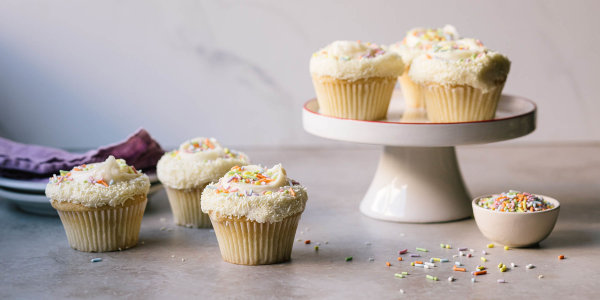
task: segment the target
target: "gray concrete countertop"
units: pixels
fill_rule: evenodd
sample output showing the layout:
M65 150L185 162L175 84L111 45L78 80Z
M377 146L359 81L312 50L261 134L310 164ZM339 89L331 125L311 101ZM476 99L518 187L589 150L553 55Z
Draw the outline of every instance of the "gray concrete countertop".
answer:
M340 149L245 149L253 161L268 165L281 161L290 175L308 188L309 202L300 222L296 239L313 241L310 246L296 240L290 263L266 266L240 266L222 262L213 230L182 228L174 225L164 190L151 198L142 225L139 246L125 251L93 254L70 249L59 218L37 216L22 212L6 201L0 201L0 298L170 298L441 298L507 299L528 297L533 299L598 298L600 278L600 145L513 146L509 144L458 148L459 163L472 196L515 189L552 196L561 201L561 212L553 233L536 248L503 250L499 245L492 249L484 248L490 242L480 234L473 219L437 224L402 224L375 220L359 214L358 205L371 180L379 154L379 147L363 146L348 149L349 144L340 144ZM475 248L474 258L460 258L469 270L481 263L481 249L487 250L489 272L472 283L470 274L451 271L452 263L440 264L429 270L410 267L410 259L400 262L396 260L398 250L406 248L413 252L417 246L430 249L423 257L452 257L458 247ZM495 266L501 262L519 266L505 273L500 273ZM395 278L394 273L408 271L408 278ZM427 273L442 279L436 282L425 279ZM440 243L452 244L453 250L441 249ZM102 262L91 263L90 258L102 257ZM537 268L526 270L525 264L534 264ZM445 280L451 275L458 279L451 283ZM316 242L321 243L319 251L313 250ZM558 260L557 255L566 255L566 260ZM344 261L346 256L354 256L351 262ZM502 277L507 283L496 283Z

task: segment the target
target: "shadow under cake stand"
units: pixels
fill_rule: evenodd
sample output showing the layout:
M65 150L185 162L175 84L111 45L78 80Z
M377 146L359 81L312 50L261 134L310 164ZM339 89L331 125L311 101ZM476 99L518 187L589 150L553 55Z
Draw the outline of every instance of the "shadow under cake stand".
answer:
M471 216L470 197L463 181L456 158L455 147L460 145L481 144L513 139L526 135L535 130L536 122L536 106L533 101L517 96L501 95L495 119L486 121L451 123L431 123L426 120L425 112L419 109L403 110L403 100L395 97L391 102L387 118L379 121L367 121L339 118L320 114L317 99L309 100L303 107L303 125L305 130L313 135L336 140L360 143L383 145L383 149L376 172L369 188L360 205L361 213L373 218L390 221L418 223L442 222L462 219Z

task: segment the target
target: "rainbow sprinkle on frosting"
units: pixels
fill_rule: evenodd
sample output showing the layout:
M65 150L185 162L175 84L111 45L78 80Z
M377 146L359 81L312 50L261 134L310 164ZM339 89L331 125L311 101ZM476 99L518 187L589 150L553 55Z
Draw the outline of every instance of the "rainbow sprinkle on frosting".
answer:
M89 171L95 169L96 164L83 164L73 168L71 171L59 170L59 177L55 174L49 178L49 182L58 185L60 185L64 183L68 184L73 182L73 172L84 172ZM84 183L88 183L92 185L98 185L108 187L115 183L111 179L108 183L102 178L95 178L90 175L88 179L83 181ZM142 171L135 170L137 169L133 166L127 165L125 160L121 159L116 159L120 169L130 174L138 174Z

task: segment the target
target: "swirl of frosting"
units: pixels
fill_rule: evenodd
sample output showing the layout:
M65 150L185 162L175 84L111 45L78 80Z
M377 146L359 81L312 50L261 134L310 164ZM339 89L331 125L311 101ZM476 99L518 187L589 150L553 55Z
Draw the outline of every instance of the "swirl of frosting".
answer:
M70 171L61 171L59 176L55 175L49 179L49 183L46 187L46 195L53 201L78 203L88 207L98 207L106 205L114 206L122 204L137 195L144 194L148 192L150 185L149 179L146 175L135 169L135 167L127 165L123 159L116 159L111 155L105 161L100 163L86 164L75 167Z
M487 48L478 40L474 39L461 39L461 40L442 42L435 45L428 51L414 59L410 68L409 75L413 81L423 84L432 83L447 85L468 85L480 89L485 92L497 87L505 82L510 68L510 61L503 55Z
M306 189L297 182L288 178L284 168L279 164L269 169L257 165L241 166L235 166L216 183L208 185L203 192L201 200L201 205L203 212L211 214L215 217L244 217L249 220L261 223L268 222L278 222L287 217L300 213L304 210L307 199Z
M409 65L415 57L431 49L432 46L440 42L449 41L460 39L460 36L455 27L451 25L447 25L442 28L414 28L408 31L403 40L394 44L389 47L390 51L398 53L402 58L405 64Z
M354 80L375 77L395 77L401 75L404 70L404 65L401 58L397 54L386 51L385 49L375 44L369 43L363 43L359 41L336 41L323 48L313 54L310 61L310 71L313 76L328 76L345 80Z
M217 140L213 138L198 137L189 140L182 143L178 149L167 153L160 159L157 165L157 176L162 183L172 188L179 189L187 189L199 187L207 183L218 179L232 167L238 165L247 165L248 159L244 153L231 150L220 145Z

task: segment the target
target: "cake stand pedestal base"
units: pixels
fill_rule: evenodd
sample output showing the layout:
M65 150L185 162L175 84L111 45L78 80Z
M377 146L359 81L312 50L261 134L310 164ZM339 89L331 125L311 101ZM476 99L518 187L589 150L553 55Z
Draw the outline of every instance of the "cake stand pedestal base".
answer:
M406 147L384 146L374 178L360 206L361 212L370 217L389 221L419 223L441 222L457 220L471 216L470 198L464 184L457 161L454 147Z

